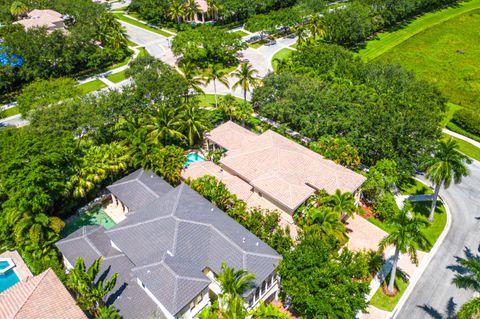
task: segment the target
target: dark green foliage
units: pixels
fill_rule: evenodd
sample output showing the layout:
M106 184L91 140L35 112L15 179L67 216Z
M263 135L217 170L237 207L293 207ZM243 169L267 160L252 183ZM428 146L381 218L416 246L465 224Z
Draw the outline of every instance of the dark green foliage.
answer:
M358 149L351 145L346 139L339 137L335 137L326 135L319 138L317 142L310 143L309 147L314 151L335 162L347 167L354 168L358 167L361 161L358 153Z
M35 28L25 31L22 26L9 24L0 29L0 35L3 40L2 45L7 54L20 57L26 62L21 66L17 67L5 66L0 68L0 79L5 78L6 82L0 81L0 96L7 94L24 84L38 78L46 79L52 77L73 76L90 71L101 69L113 62L123 60L128 54L125 40L120 26L105 9L105 7L89 0L70 1L66 0L53 0L48 2L42 1L24 1L29 9L52 9L71 17L65 21L68 29L68 34L58 30L50 33L44 28ZM99 41L104 45L101 49L95 42Z
M368 305L364 297L368 292L369 265L366 258L363 258L362 253L355 253L344 248L340 254L336 247L331 247L320 237L313 233L306 233L301 241L293 251L287 253L277 269L282 281L282 294L290 296L292 309L297 315L306 318L354 318L357 311L365 311Z
M297 6L298 7L287 8L276 11L272 11L268 13L264 14L259 14L252 17L245 23L245 28L251 32L264 31L268 33L277 33L277 28L281 26L285 28L293 27L301 23L304 18L305 12L304 10Z
M387 219L394 215L398 210L398 206L396 203L395 198L392 193L388 192L387 192L380 196L375 200L373 207L375 214L383 220Z
M129 11L138 12L141 18L149 22L158 26L162 26L167 20L168 12L168 8L171 2L167 0L133 0L129 6Z
M263 211L258 208L247 210L245 202L240 200L226 188L222 182L217 181L215 177L208 175L191 181L187 181L193 189L212 202L216 206L227 213L231 217L281 254L284 254L292 248L293 242L290 236L290 230L287 228L282 228L279 224L280 216L278 212L274 211Z
M367 178L362 187L362 195L365 200L369 202L374 202L378 198L389 192L392 188L399 180L398 175L399 175L397 163L391 160L384 159L377 162L374 166L370 167Z
M480 113L471 109L463 108L463 109L456 111L454 115L452 120L454 123L470 133L480 136Z
M426 0L404 0L400 1L390 0L355 0L350 2L344 8L330 11L325 14L325 23L328 27L326 41L338 44L348 47L355 47L369 38L373 33L392 26L402 21L415 16L424 12L432 11L459 2L458 0L438 0L434 1Z
M244 48L245 44L241 42L239 35L209 26L202 26L195 29L179 32L172 42L172 51L177 56L182 56L182 63L192 63L198 67L206 68L212 64L220 64L225 66L234 64L236 62L235 53Z
M323 44L309 46L303 46L293 54L291 64L279 74L269 74L264 81L264 86L255 90L253 94L254 106L260 114L282 123L310 138L317 139L324 135L340 136L348 140L358 151L365 165L373 165L377 161L385 158L394 160L401 171L411 173L421 160L423 156L429 152L440 135L438 127L444 107L445 99L434 87L424 82L416 80L413 75L397 66L377 63L365 64L341 47Z

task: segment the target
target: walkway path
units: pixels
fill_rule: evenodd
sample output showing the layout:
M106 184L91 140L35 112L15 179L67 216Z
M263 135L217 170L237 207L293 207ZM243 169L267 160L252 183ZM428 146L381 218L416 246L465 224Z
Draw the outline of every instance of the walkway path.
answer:
M447 134L457 138L465 141L477 147L478 148L480 148L480 142L477 141L465 136L455 132L451 131L447 129L443 129L443 132Z

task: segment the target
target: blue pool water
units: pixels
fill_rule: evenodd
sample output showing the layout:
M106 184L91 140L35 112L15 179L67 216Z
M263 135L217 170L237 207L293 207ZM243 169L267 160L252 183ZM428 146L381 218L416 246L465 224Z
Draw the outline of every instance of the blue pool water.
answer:
M16 274L13 270L12 268L5 273L0 275L0 293L6 290L20 281L20 280ZM0 270L8 267L8 262L1 261L0 264Z
M198 161L204 161L204 158L200 155L196 153L189 153L187 156L187 160L185 166L187 167L192 163Z

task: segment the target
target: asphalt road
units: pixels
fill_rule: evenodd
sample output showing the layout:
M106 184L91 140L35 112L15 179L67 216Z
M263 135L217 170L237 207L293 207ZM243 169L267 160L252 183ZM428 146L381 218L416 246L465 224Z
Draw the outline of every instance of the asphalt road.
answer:
M473 296L473 292L457 288L451 282L455 273L450 267L456 265L456 257L465 257L464 249L468 248L474 253L478 253L480 238L480 162L474 162L470 167L471 175L463 179L462 184L452 185L446 190L441 190L441 195L448 204L452 215L452 222L451 227L444 241L428 266L404 305L394 318L401 319L433 318L438 319L451 319L452 310L457 310Z

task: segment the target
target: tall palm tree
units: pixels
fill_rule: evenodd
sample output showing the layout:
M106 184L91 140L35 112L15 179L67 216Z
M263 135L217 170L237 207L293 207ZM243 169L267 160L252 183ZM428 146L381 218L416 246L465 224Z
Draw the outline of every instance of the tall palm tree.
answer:
M18 19L20 17L26 14L28 11L29 10L27 5L20 1L15 1L11 4L10 9L10 11L11 15Z
M181 122L173 109L165 106L161 105L158 110L156 114L150 117L149 121L150 123L145 126L149 133L148 132L149 141L155 144L167 145L168 140L182 140L186 138L180 131Z
M302 45L307 44L308 42L308 36L306 28L302 26L299 26L295 31L296 35L298 38L297 42L299 46Z
M168 17L173 20L176 20L179 25L181 23L181 19L186 15L186 11L184 5L180 2L176 0L175 0L173 1L172 1L168 9Z
M237 271L232 267L228 267L223 261L221 266L222 272L216 277L221 286L222 294L222 298L226 298L228 300L232 300L236 297L240 296L245 291L252 288L252 281L256 278L254 274L242 269Z
M391 233L382 239L379 244L379 249L382 253L388 245L393 245L395 248L393 262L388 289L389 292L394 292L394 282L396 275L398 261L400 253L404 254L408 254L412 262L417 263L417 256L416 247L422 249L426 249L430 244L428 240L422 232L423 227L426 227L429 223L425 217L410 211L411 207L410 203L406 203L402 210L398 210L396 214L386 220L387 224L394 229Z
M325 239L332 238L332 237L338 240L338 242L343 243L347 241L346 232L346 228L344 224L340 221L340 214L328 207L323 207L319 208L315 207L310 207L305 213L305 220L304 218L305 225L308 230L318 234L321 237Z
M102 44L103 46L108 47L114 49L120 49L128 47L126 29L117 21L112 13L108 12L103 12L100 16L98 20L97 35L98 39Z
M330 207L336 212L340 214L344 214L349 217L352 217L357 210L357 206L355 204L355 200L352 193L348 192L342 193L341 190L337 189L334 195L329 196L328 201Z
M260 79L255 76L259 72L255 69L254 69L250 63L242 63L239 70L235 71L232 75L239 80L232 85L233 90L240 86L242 89L244 94L244 98L245 102L247 93L251 88L255 88L259 85Z
M455 267L457 273L452 281L458 288L468 289L478 293L480 292L480 255L473 255L468 249L466 253L466 258L457 258L457 261L459 268ZM477 318L480 314L480 298L476 297L463 305L457 315L458 319L464 319Z
M186 132L186 134L189 146L193 146L197 142L202 140L203 133L207 128L205 120L203 116L199 107L192 105L187 104L185 106L180 119L180 129L184 132Z
M200 87L204 85L205 79L201 77L197 77L195 76L195 72L196 68L194 64L189 61L182 65L182 69L184 77L187 83L188 89L186 96L187 96L187 100L188 102L189 92L191 89L195 92L200 93L204 93L203 89Z
M216 86L216 82L217 80L228 88L230 87L226 73L222 71L222 66L219 64L213 64L208 70L208 72L206 76L205 85L208 85L212 80L214 85L215 105L217 109L218 107L218 103Z
M223 309L221 309L221 318L224 319L244 319L248 318L248 312L245 306L245 303L244 299L237 295L236 295L229 298L227 306Z
M434 153L425 160L422 165L425 170L426 177L435 185L435 189L429 216L429 220L433 223L436 205L440 189L442 184L446 190L451 185L452 181L456 184L461 182L462 178L469 175L469 171L466 165L471 163L471 160L465 155L459 152L457 142L450 137L447 141L441 141Z

